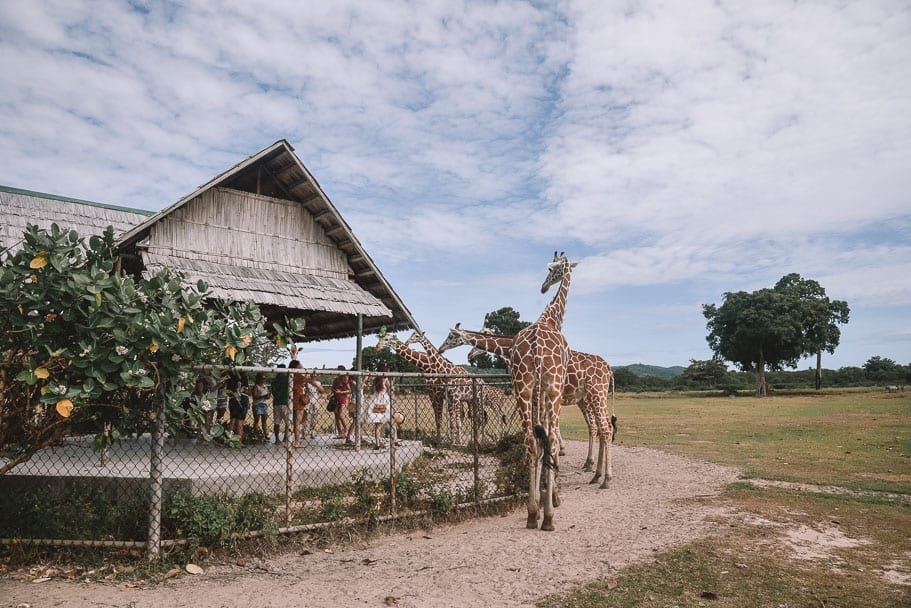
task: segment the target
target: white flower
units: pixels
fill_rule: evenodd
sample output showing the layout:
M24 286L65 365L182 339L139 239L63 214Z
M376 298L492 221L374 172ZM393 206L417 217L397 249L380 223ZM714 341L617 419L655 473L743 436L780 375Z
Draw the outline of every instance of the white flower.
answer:
M181 358L179 354L175 353L176 354L172 354L171 359L174 362L180 362L181 360Z
M64 385L58 385L54 390L57 394L62 395L66 394L67 390L68 390L66 386Z
M140 302L145 303L147 303L148 299L148 295L143 292L138 292L137 296Z
M35 317L39 314L37 310L32 310L27 313L27 316L31 317Z
M141 368L130 374L134 375L139 376L143 376L147 375L147 373L146 369L142 368Z
M203 334L209 333L210 325L207 321L204 321L200 326L200 333Z
M127 354L130 350L126 347L127 346L119 345L115 347L115 352L119 355L123 356Z
M31 276L28 276L24 281L25 284L30 284L33 282Z

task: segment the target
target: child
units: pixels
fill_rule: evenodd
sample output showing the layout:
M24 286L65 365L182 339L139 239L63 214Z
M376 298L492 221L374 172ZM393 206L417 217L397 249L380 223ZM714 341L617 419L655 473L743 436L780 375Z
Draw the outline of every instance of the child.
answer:
M270 438L267 428L268 404L268 400L270 396L270 388L265 382L265 377L263 373L257 373L255 377L255 383L251 391L251 395L253 403L254 421L254 430L259 430L261 427L264 441L268 441Z

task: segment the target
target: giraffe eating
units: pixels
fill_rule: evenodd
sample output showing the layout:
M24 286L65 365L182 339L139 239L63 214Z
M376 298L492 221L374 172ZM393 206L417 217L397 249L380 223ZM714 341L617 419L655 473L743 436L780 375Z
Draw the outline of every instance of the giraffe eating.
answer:
M596 439L599 447L597 466L591 484L603 479L600 488L607 488L612 475L611 456L610 452L616 418L609 413L608 404L613 402L614 379L611 367L602 357L570 349L562 404L578 404L589 430L588 454L582 470L590 471L595 464L593 450ZM468 356L469 361L475 353L490 352L508 360L513 344L513 337L493 334L487 329L476 332L463 329L457 323L439 348L440 352L465 344L474 346ZM558 441L561 446L560 456L562 453L562 441L558 429Z

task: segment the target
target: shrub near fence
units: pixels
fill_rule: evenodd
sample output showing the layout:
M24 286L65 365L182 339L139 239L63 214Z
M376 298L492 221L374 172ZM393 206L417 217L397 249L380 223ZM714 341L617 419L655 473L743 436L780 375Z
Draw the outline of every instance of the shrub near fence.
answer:
M521 442L520 422L512 399L493 405L491 387L507 388L508 377L462 377L458 381L473 385L475 398L472 404L444 404L438 431L426 376L388 373L394 384L392 410L405 416L401 425L386 425L383 449L373 449L373 425L365 425L356 446L335 435L334 415L325 409L333 372L318 369L328 391L320 398L313 437L304 439L302 447L266 439L253 431L251 412L243 446L231 447L222 439L198 443L194 433L165 432L156 466L154 431L119 438L103 456L92 449L92 436L66 438L60 444L44 449L0 479L0 543L21 542L146 547L156 556L158 547L176 543L223 543L247 533L287 532L336 525L366 523L409 514L445 512L461 506L510 497L524 490ZM160 516L160 535L148 524ZM311 371L274 369L273 374ZM273 431L271 407L266 429ZM151 480L160 479L160 492Z

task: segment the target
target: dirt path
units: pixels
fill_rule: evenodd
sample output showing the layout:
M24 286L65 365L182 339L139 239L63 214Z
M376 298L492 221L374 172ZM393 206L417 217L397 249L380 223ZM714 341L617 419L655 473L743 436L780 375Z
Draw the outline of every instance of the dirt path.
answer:
M607 576L630 563L704 534L712 524L705 519L715 511L703 498L716 495L724 485L736 479L736 470L643 448L614 448L614 478L608 491L587 483L591 474L580 472L586 446L581 442L568 442L568 453L561 463L562 504L555 513L556 533L526 530L524 507L503 516L465 522L432 530L378 537L364 545L306 555L281 555L252 566L214 566L201 576L181 576L144 589L53 580L38 584L0 578L0 604L1 608L67 606L111 606L137 608L252 606L259 608L286 606L384 606L387 596L395 597L397 607L495 606L527 607L546 594L567 590L580 583Z

